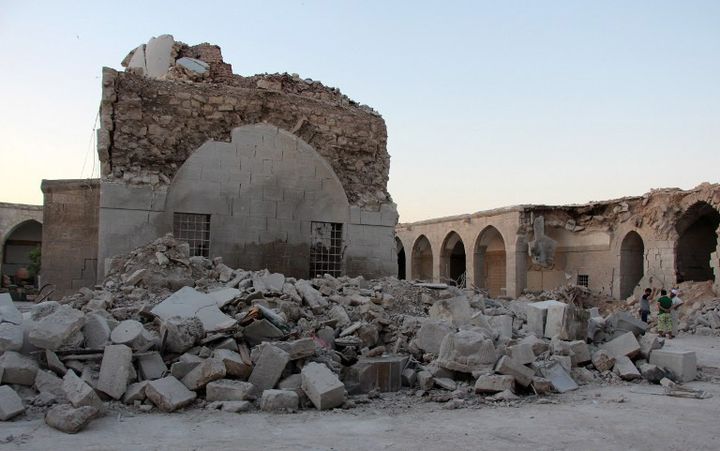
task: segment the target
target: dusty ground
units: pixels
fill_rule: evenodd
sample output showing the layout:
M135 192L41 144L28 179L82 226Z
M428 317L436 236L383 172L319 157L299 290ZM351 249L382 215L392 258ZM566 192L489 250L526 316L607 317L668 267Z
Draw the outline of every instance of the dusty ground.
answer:
M720 437L716 418L720 410L720 385L707 382L696 382L688 385L710 392L714 397L705 400L685 399L634 393L629 390L633 385L585 387L574 393L548 398L559 404L528 403L517 407L498 407L487 405L467 409L445 410L437 403L427 403L406 407L401 403L389 408L366 406L347 411L327 412L306 411L298 414L273 415L260 413L234 414L197 409L175 414L112 414L96 421L78 435L67 435L48 428L41 419L24 420L0 424L0 449L73 449L77 450L140 449L176 450L195 449L321 449L397 450L414 449L522 449L543 450L560 449L717 450ZM720 339L690 336L674 340L668 346L699 351L699 364L720 367Z

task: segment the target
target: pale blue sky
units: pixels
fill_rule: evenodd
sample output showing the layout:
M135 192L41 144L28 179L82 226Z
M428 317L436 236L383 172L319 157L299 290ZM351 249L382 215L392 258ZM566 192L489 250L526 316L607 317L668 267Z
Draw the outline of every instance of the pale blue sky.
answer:
M112 2L0 1L0 42L3 52L0 68L0 201L42 203L41 178L80 178L99 173L91 138L99 103L101 66L120 68L120 61L133 48L156 35L168 33L189 44L208 42L218 44L236 73L289 72L319 80L378 110L387 122L391 159L390 188L403 222L523 203L570 203L641 194L652 188L672 186L690 188L703 181L720 182L720 1L503 1L433 2L347 1Z

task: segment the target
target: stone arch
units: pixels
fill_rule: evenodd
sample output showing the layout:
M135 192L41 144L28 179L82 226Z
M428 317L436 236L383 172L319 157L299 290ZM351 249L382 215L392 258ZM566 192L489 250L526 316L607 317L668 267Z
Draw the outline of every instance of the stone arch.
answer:
M635 288L644 275L644 269L645 247L642 237L635 231L631 231L626 234L621 243L620 250L620 298L625 299L633 294Z
M420 235L415 241L412 251L412 279L432 281L433 279L433 253L430 241L425 235Z
M2 246L2 274L9 276L14 283L19 283L24 281L15 280L16 272L21 268L26 268L32 263L29 255L32 250L41 247L42 241L42 223L34 219L28 219L19 223L9 230L3 239ZM25 282L35 283L32 274L30 279L26 279Z
M715 280L715 275L710 264L711 254L717 251L718 245L718 231L720 227L720 214L717 209L705 202L697 202L688 208L676 223L676 230L678 234L678 238L675 248L675 265L677 282Z
M252 268L265 268L288 275L306 278L310 273L329 272L325 267L314 267L316 249L325 249L336 260L343 260L344 244L338 246L334 239L344 237L347 232L344 227L349 221L349 203L341 182L329 164L308 144L293 134L269 124L254 124L233 129L231 143L208 141L193 153L178 170L168 189L165 205L165 225L172 230L177 214L200 215L209 222L207 234L198 238L207 239L210 257L221 256L233 267Z
M475 255L475 265L474 269L475 277L475 283L477 287L487 289L490 296L495 297L506 294L507 286L507 256L505 240L500 232L496 227L489 225L483 229L476 240L474 249Z
M395 238L397 259L398 269L398 279L403 280L407 279L406 255L402 241L396 236Z
M464 244L462 239L458 233L454 231L450 231L443 241L440 251L440 273L441 281L448 281L453 282L463 287L465 286L466 274L466 253Z

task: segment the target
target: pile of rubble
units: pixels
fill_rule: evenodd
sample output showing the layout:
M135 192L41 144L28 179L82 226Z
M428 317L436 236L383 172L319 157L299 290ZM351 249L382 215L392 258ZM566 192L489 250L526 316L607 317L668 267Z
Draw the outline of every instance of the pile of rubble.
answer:
M444 402L450 409L473 402L510 402L521 397L567 392L587 383L642 379L658 384L664 377L680 382L696 378L695 354L663 351L661 338L645 332L645 325L622 311L603 319L597 312L559 301L493 300L474 292L453 287L417 285L391 278L376 281L327 275L311 280L298 280L266 271L232 270L220 260L189 256L189 246L168 235L115 260L103 285L64 299L36 304L29 313L21 314L8 298L0 298L0 421L12 418L29 409L44 411L47 425L71 434L80 430L91 420L121 402L143 411L158 409L167 413L189 406L237 412L259 409L266 411L349 408L381 392L394 392L406 387L411 397Z

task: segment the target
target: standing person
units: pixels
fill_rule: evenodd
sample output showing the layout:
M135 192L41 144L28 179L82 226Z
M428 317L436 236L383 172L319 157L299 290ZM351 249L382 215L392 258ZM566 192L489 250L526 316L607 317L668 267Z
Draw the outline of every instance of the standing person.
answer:
M648 316L650 312L650 301L653 296L653 290L650 288L646 288L640 299L640 307L639 311L640 319L647 324L648 320Z
M679 289L671 289L670 294L670 298L672 301L671 317L672 321L672 331L673 335L678 336L679 320L679 308L683 303L679 296Z
M667 295L667 291L663 288L661 291L661 297L657 300L658 306L658 323L657 328L658 332L661 337L670 336L667 338L673 339L673 330L671 313L672 307L672 300Z

